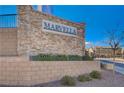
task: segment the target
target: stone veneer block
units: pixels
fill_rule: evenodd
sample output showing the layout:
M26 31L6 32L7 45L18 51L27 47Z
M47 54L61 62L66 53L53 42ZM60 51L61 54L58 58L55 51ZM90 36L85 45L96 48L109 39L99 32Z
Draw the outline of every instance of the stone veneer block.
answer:
M83 23L81 24L74 23L57 17L50 15L46 14L36 11L33 10L31 6L18 6L19 22L18 33L18 45L17 49L18 51L18 55L25 55L27 56L41 54L56 54L73 55L84 55L85 44L84 35L85 26ZM54 22L56 22L60 24L63 24L69 26L76 27L78 31L78 33L76 37L69 36L57 34L55 34L48 32L44 32L42 29L42 22L44 19L47 20ZM82 30L82 32L79 31Z
M89 61L75 61L71 62L65 61L56 61L50 62L46 61L42 62L41 61L33 62L26 61L26 62L21 61L19 62L2 62L1 60L0 65L0 84L15 85L21 85L28 86L37 84L42 83L44 83L52 81L61 79L63 76L68 75L73 76L77 76L81 74L89 73L94 70L100 71L100 64L99 62ZM15 67L16 64L16 69ZM4 66L1 66L2 65Z

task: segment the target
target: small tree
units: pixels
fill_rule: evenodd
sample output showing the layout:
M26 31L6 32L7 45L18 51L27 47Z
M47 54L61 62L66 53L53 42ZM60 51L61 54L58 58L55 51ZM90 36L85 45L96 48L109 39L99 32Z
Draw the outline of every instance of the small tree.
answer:
M115 60L116 49L117 51L122 45L124 38L124 31L118 30L109 30L111 31L106 31L106 36L107 38L105 42L110 46L113 52L113 59Z
M95 45L94 47L93 43L89 42L86 42L86 46L90 49L92 50L91 56L94 57L95 57Z

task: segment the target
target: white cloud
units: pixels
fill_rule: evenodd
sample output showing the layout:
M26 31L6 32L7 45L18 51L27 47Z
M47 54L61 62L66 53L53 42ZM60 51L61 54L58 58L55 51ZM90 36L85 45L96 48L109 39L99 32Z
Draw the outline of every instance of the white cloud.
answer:
M86 45L92 45L92 43L90 42L85 42Z
M85 47L88 48L94 47L93 43L91 42L85 42Z

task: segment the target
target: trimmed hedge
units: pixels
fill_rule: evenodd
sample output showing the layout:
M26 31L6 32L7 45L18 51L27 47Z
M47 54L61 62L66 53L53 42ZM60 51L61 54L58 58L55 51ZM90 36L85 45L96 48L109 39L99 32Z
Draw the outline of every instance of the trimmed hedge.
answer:
M87 56L83 56L82 59L83 60L87 60L85 61L89 60L93 60L94 58L90 56L86 55Z
M30 58L31 60L36 61L80 61L93 60L93 58L88 56L82 56L84 57L77 55L58 55L44 54L38 54L40 55L32 56Z
M82 56L74 55L68 55L69 62L70 61L82 61Z

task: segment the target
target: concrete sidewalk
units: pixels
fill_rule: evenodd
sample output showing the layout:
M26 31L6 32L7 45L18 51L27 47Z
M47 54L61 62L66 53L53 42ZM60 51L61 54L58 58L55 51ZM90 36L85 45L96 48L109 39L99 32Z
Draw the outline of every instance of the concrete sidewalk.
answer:
M95 58L95 60L108 60L116 63L120 63L124 64L124 59L115 58L115 62L113 59L114 58Z

